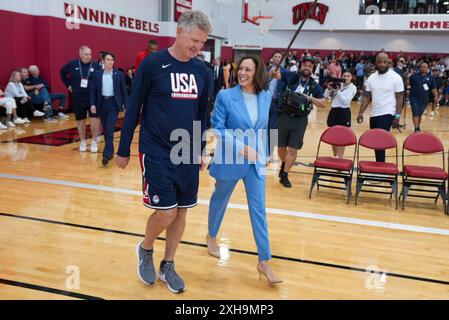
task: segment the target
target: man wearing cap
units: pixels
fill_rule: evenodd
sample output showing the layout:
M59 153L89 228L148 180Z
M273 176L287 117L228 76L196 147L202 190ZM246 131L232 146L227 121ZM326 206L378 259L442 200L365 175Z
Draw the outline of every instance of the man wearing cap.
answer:
M434 109L436 106L436 101L437 91L435 81L433 77L429 73L429 64L426 62L422 62L419 66L419 71L414 73L409 79L410 89L410 102L412 110L413 116L413 121L415 128L415 132L421 132L420 125L422 120L422 116L428 105L429 101L430 95L433 95L434 99L433 98Z
M272 70L269 75L276 79L286 82L287 86L281 102L280 113L278 120L278 137L279 141L278 146L278 153L282 163L281 169L279 175L281 184L286 188L292 187L288 174L295 162L298 152L302 148L305 133L308 123L308 116L314 105L325 109L326 103L322 89L318 83L312 77L313 71L315 64L313 57L306 56L302 61L299 73L288 71L279 71ZM302 99L302 101L296 102Z

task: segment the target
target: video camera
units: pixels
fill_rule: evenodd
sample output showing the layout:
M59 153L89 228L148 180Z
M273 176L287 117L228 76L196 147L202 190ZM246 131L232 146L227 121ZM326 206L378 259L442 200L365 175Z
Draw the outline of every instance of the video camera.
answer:
M329 78L325 84L324 86L330 90L337 90L339 89L341 85L344 81L343 79L333 78Z

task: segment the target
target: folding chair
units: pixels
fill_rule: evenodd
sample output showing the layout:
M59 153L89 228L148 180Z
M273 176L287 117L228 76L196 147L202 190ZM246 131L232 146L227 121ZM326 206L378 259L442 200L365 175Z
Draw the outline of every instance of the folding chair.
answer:
M361 191L365 192L383 194L390 194L390 199L395 195L395 206L398 210L398 177L399 173L398 164L398 153L397 142L394 136L388 131L381 129L373 129L367 131L360 137L357 149L357 160L358 166L357 177L356 198L355 203L358 204L358 198ZM382 150L395 149L395 163L391 163L371 161L360 161L360 146L373 150ZM378 191L374 190L363 190L363 186L365 185L365 181L371 181L384 183L388 183L390 185L378 185L366 184L367 187L384 188L391 188L391 192Z
M309 200L311 197L313 188L314 188L316 184L319 191L319 187L326 187L335 189L346 190L347 196L347 204L350 201L352 193L351 189L352 185L353 168L355 159L356 148L354 148L353 160L345 159L340 159L332 157L319 157L320 148L322 142L333 146L342 147L355 146L357 143L357 138L355 134L351 129L344 126L335 126L329 128L321 135L316 157L314 164L314 173L312 179L309 195ZM325 185L319 183L322 181L335 184L344 184L344 187L339 187L332 185L325 184ZM323 176L340 178L344 181L326 179L320 178Z
M448 178L448 174L445 170L445 161L444 148L441 141L437 137L430 133L421 132L410 135L404 142L402 155L403 171L403 188L401 193L402 199L402 208L404 209L407 196L414 197L434 199L436 204L439 197L442 197L444 207L444 211L447 215L447 208L446 204L447 200L446 187L446 182ZM432 166L405 165L405 150L419 154L436 154L441 152L442 156L443 168ZM410 191L414 191L425 195L413 194L409 194ZM411 187L415 185L426 188L416 189ZM430 193L437 193L437 197L426 195ZM438 190L432 190L428 188L435 188Z
M449 184L448 182L448 186L447 195L446 193L447 199L446 198L447 203L447 207L446 205L445 211L446 215L449 215ZM449 149L448 151L448 171L449 169Z

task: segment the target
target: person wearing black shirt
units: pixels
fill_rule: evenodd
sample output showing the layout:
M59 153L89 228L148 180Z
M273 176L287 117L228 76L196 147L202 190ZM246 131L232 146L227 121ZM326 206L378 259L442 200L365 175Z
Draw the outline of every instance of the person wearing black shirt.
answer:
M98 152L97 140L96 139L99 128L99 121L98 114L93 114L90 110L90 90L94 75L96 70L102 70L101 66L92 60L92 50L86 46L82 46L79 51L80 58L72 61L63 66L60 72L61 78L70 93L72 93L72 99L71 104L74 111L77 123L78 131L81 141L79 150L84 153L87 149L86 136L86 120L88 113L91 120L91 129L92 137L91 152L95 153Z

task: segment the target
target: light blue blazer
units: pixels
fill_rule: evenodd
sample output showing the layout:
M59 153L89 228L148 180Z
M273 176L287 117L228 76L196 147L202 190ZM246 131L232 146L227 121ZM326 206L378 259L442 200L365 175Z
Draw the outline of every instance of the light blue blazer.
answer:
M219 180L237 180L245 177L248 173L252 165L256 165L256 170L260 178L264 178L266 174L266 163L268 160L268 129L269 111L271 103L271 93L264 91L260 92L258 96L258 119L255 126L252 125L242 92L241 88L238 84L235 88L220 91L217 97L211 119L212 126L216 140L215 152L210 167L210 175ZM243 157L240 152L246 144L258 152L258 161L251 162Z

